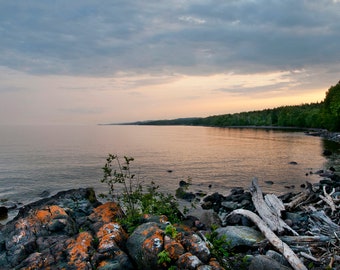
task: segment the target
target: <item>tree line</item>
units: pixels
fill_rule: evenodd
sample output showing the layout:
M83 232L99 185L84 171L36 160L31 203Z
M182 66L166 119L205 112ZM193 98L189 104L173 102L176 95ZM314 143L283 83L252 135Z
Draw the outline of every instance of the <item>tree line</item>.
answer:
M224 127L247 126L258 126L281 127L310 128L319 128L326 129L330 131L340 131L340 80L335 86L331 86L326 93L324 101L316 103L304 104L292 106L283 106L271 109L244 112L229 114L217 115L201 118L183 118L168 120L159 120L133 123L140 125L188 125L201 126Z

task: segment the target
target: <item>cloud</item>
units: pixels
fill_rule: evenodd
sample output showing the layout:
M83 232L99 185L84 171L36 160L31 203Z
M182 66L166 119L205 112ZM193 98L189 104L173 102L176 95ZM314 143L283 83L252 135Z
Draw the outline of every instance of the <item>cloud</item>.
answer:
M186 74L205 74L230 70L246 73L273 69L282 70L301 68L307 65L318 65L337 62L340 55L338 48L340 24L338 17L340 6L337 1L324 0L320 1L251 1L247 0L233 1L176 1L172 4L159 1L87 1L71 1L62 0L51 3L44 1L13 1L2 1L0 13L1 52L0 64L9 68L37 74L63 74L109 76L118 72L142 72L158 74L170 71Z
M200 0L175 0L170 2L151 0L105 0L43 1L33 0L23 1L17 0L5 1L1 1L0 17L0 97L1 122L59 122L69 121L69 114L73 117L72 121L85 123L130 121L165 117L170 118L223 113L227 110L240 111L249 105L253 109L264 105L260 97L281 99L274 104L289 102L293 103L298 94L299 100L313 101L323 95L328 88L339 80L340 42L340 2L332 0L288 1L265 0L236 0L222 1Z

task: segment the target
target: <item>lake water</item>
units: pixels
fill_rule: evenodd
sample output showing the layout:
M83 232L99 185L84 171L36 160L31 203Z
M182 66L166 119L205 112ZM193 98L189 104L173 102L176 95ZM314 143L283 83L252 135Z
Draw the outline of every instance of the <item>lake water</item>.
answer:
M301 132L291 132L276 130L176 126L1 126L0 131L0 200L8 200L26 203L39 199L42 192L47 191L53 194L59 191L74 188L92 186L98 193L106 191L106 186L100 182L103 166L108 153L135 157L132 168L145 183L153 181L161 186L161 190L173 192L178 186L180 180L192 179L191 191L202 190L208 192L217 191L226 195L231 187L248 187L253 177L257 177L265 192L280 193L287 192L286 186L295 185L297 190L304 181L317 182L320 178L315 175L305 176L308 172L322 169L326 164L326 160L322 155L324 148L324 141L317 137L306 136ZM274 181L273 185L265 184L267 180ZM298 165L290 165L293 160Z

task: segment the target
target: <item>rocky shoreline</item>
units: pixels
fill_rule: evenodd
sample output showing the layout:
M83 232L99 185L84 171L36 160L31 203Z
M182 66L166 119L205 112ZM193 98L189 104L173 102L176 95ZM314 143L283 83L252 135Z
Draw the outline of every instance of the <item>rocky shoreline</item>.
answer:
M330 132L326 130L320 129L322 130L315 130L313 129L305 132L306 135L315 136L321 137L327 140L333 141L339 143L340 143L340 133L338 132Z
M304 191L296 193L290 192L278 198L283 208L276 212L285 223L283 230L273 231L280 241L287 244L301 262L301 268L296 268L271 241L271 240L255 221L243 214L249 212L259 215L262 210L258 208L253 191L242 188L234 188L227 197L216 192L204 197L199 202L201 209L196 216L186 216L180 224L169 224L166 216L145 216L142 223L129 235L118 221L124 214L115 202L99 202L93 189L89 188L65 191L20 208L18 215L11 221L0 227L0 269L168 269L171 265L172 269L334 269L340 269L340 215L339 211L340 191L340 177L333 171L329 171L318 184L306 184ZM218 261L213 251L214 246L207 238L216 224L218 228L214 231L219 237L224 237L228 240L225 248L229 253L227 261ZM166 250L168 255L165 261L159 261L159 254ZM169 225L175 233L169 234ZM270 197L263 193L265 200Z

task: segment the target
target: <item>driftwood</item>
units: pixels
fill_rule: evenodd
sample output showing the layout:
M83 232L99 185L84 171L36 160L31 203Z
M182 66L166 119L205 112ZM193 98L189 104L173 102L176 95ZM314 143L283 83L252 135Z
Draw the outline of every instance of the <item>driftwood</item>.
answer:
M285 209L285 207L283 203L276 195L272 194L268 194L264 196L264 198L266 203L274 213L276 213L277 216L281 217L281 211L284 211Z
M335 223L326 215L324 211L315 211L317 210L311 207L309 208L313 211L309 214L310 233L314 235L325 235L330 237L334 239L336 239L340 237L340 226Z
M332 238L328 236L321 235L319 236L280 236L279 238L288 245L289 245L292 250L296 252L306 252L310 253L310 251L317 253L321 246L322 247L328 246Z
M287 210L291 210L297 207L300 203L305 202L309 198L311 193L312 193L312 186L308 181L307 184L307 189L303 192L300 193L293 198L292 199L290 203L284 204L284 205Z
M259 186L257 178L252 179L252 185L250 189L252 196L252 200L255 207L259 215L272 231L278 232L279 234L284 232L284 228L290 231L295 235L298 235L298 233L288 226L281 218L281 209L284 210L284 207L282 203L275 195L268 196L266 201L264 200L262 191ZM274 196L277 198L274 200Z
M285 243L279 239L276 235L260 217L254 213L248 210L240 209L236 209L228 215L239 214L247 217L254 222L262 233L275 248L285 257L292 267L293 269L298 270L307 270L307 269L302 262L290 247Z
M331 196L335 191L334 187L332 191L329 195L326 191L326 189L324 185L323 187L324 197L323 195L319 195L320 198L330 206L332 213L333 214L336 210L336 206Z

